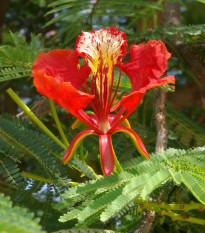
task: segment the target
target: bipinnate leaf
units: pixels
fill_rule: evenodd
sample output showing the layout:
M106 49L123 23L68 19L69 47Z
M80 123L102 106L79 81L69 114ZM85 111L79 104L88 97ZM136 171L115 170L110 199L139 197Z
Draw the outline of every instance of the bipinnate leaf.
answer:
M153 190L156 188L170 177L170 175L167 169L162 169L164 170L161 170L155 173L149 180L145 185L143 189L142 190L140 195L143 200L146 200Z
M203 179L203 181L195 177L189 172L184 172L181 174L182 180L183 182L196 198L198 201L204 204L205 204L205 183Z
M41 227L38 223L40 219L34 218L34 213L29 213L25 208L21 208L16 206L12 208L12 203L8 197L4 197L1 193L0 196L0 232L5 232L5 233L9 232L16 233L22 232L20 233L42 233L45 231L42 231Z

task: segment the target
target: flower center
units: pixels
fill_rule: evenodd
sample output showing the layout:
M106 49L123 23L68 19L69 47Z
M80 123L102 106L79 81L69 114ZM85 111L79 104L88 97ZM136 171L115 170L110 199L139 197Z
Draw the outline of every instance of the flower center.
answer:
M94 104L94 110L98 116L99 126L103 132L107 131L110 127L108 119L108 115L112 104L113 103L112 92L114 77L114 68L116 64L120 62L120 58L125 55L126 51L125 47L127 44L127 40L124 32L119 31L113 27L106 30L102 29L98 31L88 32L82 32L82 35L78 37L76 42L75 51L79 56L83 56L85 59L85 63L90 67L92 72L91 83L91 94L95 95Z
M99 124L99 128L102 132L106 133L110 128L110 126L108 118L104 121L100 121Z

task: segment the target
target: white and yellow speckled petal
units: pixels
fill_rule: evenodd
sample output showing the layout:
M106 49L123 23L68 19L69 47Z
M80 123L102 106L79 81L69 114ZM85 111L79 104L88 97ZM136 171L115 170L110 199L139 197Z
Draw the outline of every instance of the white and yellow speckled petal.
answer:
M125 46L127 46L127 40L124 32L118 31L116 28L112 27L106 30L102 28L101 30L90 32L82 32L82 35L78 36L76 43L75 50L79 56L85 57L85 60L91 69L93 74L97 76L97 84L99 89L100 78L100 74L104 74L101 77L106 73L108 80L108 87L110 82L112 75L114 67L118 62L120 58L125 55L126 51ZM103 80L104 82L104 77Z
M76 43L75 50L79 56L82 56L87 58L88 64L94 73L96 73L98 66L101 61L102 58L103 60L103 64L114 65L117 63L119 58L125 55L126 52L125 47L127 44L127 40L124 32L119 31L115 28L113 27L106 30L102 28L101 30L90 32L82 32L82 36L78 36Z

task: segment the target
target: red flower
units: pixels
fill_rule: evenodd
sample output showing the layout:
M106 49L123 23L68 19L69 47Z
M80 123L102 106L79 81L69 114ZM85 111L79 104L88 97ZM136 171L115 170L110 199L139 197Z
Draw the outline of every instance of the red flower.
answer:
M130 48L130 62L121 63L121 59L126 53L127 40L124 32L118 31L116 28L112 27L106 30L102 29L98 31L88 32L82 32L82 35L78 36L74 52L66 49L56 49L46 53L40 53L34 62L32 69L32 76L38 92L54 100L66 109L89 128L80 132L72 141L63 159L64 164L70 160L84 138L91 134L95 134L99 135L99 140L101 163L102 169L105 175L109 175L112 171L114 166L114 151L112 145L111 136L113 133L122 132L128 135L131 139L140 153L148 159L149 156L140 138L131 128L127 120L127 118L139 104L147 90L153 87L169 83L175 83L174 76L168 76L160 79L167 67L167 61L170 56L163 42L151 40L147 44L133 45ZM121 98L121 99L114 107L113 105L120 82L121 75L121 71L125 72L129 77L132 84L132 88L130 94ZM116 65L120 70L118 85L113 93L114 69ZM86 114L83 109L90 104L95 114ZM80 67L78 60L78 56L84 57L86 64ZM92 74L90 80L90 90L87 82L90 72ZM117 109L117 114L110 114Z

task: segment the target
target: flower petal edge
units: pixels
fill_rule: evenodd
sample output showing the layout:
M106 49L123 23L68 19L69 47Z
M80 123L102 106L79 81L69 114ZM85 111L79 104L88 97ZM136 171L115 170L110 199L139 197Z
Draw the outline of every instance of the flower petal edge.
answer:
M87 136L92 135L98 135L94 132L95 131L90 129L86 129L80 132L80 133L76 135L70 144L64 156L63 161L62 161L64 165L71 160L81 143Z
M119 126L115 128L116 129L112 131L112 134L119 132L122 132L129 136L131 139L136 148L139 152L139 153L145 157L145 159L149 159L150 157L141 139L137 133L131 129L125 126Z
M76 117L78 118L79 117L78 110L84 108L91 102L94 97L94 96L77 90L70 82L66 82L58 83L54 78L54 77L46 75L44 70L39 70L31 75L34 79L34 85L39 93L48 97L52 99L67 110Z

